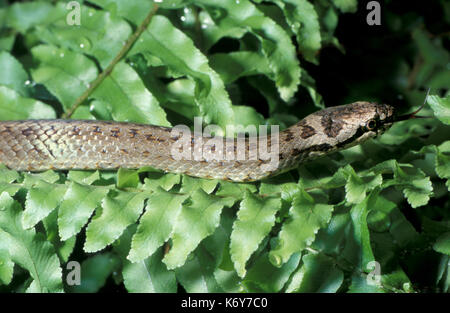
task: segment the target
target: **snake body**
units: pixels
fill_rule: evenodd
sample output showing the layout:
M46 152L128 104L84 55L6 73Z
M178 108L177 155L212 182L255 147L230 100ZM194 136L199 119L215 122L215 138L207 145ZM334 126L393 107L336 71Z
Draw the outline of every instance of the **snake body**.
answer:
M246 156L257 155L258 144L254 144L250 138L244 138L244 146L238 146L237 141L220 137L213 139L194 133L182 136L171 128L130 123L90 120L39 120L5 121L0 122L0 162L11 169L23 171L41 171L48 170L137 168L148 166L168 172L186 174L191 176L242 182L259 180L291 169L310 159L358 144L381 133L392 125L394 109L388 105L365 102L356 102L351 104L323 109L306 117L296 124L277 134L278 150L276 154L278 161L276 167L267 166L269 161L260 157L240 159L234 157L240 148L244 150ZM182 139L188 143L189 153L201 148L205 151L200 158L185 157L185 158L174 157L173 148ZM274 140L267 135L268 151L274 148ZM212 154L225 156L221 158L210 157Z

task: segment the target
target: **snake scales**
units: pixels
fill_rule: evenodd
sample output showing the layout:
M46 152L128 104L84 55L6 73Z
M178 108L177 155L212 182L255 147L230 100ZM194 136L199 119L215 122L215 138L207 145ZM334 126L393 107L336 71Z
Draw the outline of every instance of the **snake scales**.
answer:
M104 121L64 120L40 120L6 121L0 122L0 161L10 169L31 171L81 169L100 169L137 168L149 166L168 172L186 174L192 176L237 181L254 181L289 170L310 159L358 144L381 133L391 126L394 121L394 108L388 105L365 102L356 102L351 104L328 108L309 115L296 124L278 134L277 167L267 169L267 159L256 158L240 160L236 158L212 159L207 157L197 158L174 158L171 148L181 137L172 132L172 128L138 124ZM196 149L195 143L202 142L208 145L209 151L220 152L224 155L237 153L238 148L234 139L231 145L226 145L226 139L218 138L225 144L219 145L208 143L209 139L195 133L189 135L190 150ZM245 137L243 149L247 156L256 151L258 147ZM273 141L268 136L268 149L272 149Z

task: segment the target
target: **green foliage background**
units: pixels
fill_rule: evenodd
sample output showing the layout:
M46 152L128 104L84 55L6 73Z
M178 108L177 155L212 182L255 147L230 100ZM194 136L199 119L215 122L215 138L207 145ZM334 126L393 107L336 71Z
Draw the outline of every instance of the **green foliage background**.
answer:
M284 175L258 183L240 184L155 172L151 170L86 171L19 173L0 166L0 292L95 292L101 290L125 290L132 292L449 292L450 279L450 181L450 98L449 94L450 70L449 40L450 4L445 1L430 1L426 7L382 1L382 26L366 26L366 2L353 0L225 0L164 0L148 27L104 81L75 112L72 118L129 121L169 126L181 123L192 125L194 116L203 116L206 123L224 127L235 124L279 124L284 129L314 110L363 99L391 103L404 112L410 112L422 103L428 87L433 91L420 115L436 115L433 119L414 120L399 123L378 139L304 165ZM81 1L81 26L67 25L67 1L35 1L15 3L0 0L0 120L61 117L110 63L153 7L151 1L99 0ZM76 260L82 264L81 286L66 285L67 262ZM380 265L381 278L373 277L374 260ZM376 54L381 48L391 51Z

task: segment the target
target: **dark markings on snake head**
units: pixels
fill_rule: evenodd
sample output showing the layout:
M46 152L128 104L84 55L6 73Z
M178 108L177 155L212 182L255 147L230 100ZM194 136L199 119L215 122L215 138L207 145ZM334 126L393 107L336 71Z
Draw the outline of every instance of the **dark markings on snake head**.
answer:
M302 139L306 139L316 134L316 132L314 128L308 125L304 125L303 127L302 125L302 131L300 135L300 136Z
M303 152L301 149L294 148L292 152L293 154L293 156L297 156Z
M306 121L304 119L300 121L296 124L299 126L302 126L307 125Z
M322 116L321 121L321 125L322 125L324 129L324 133L329 137L334 138L338 135L340 131L343 127L343 122L337 118L332 117L335 114L327 114Z
M293 156L297 156L301 154L312 152L325 152L331 150L332 150L333 147L330 144L324 143L323 144L313 145L307 148L303 149L294 148L292 151Z
M155 140L155 137L151 134L146 134L144 135L146 139L146 140L151 141Z
M285 135L286 137L284 138L286 142L289 142L295 138L293 133L288 129L285 131Z
M315 145L310 147L310 150L313 151L318 151L325 152L333 149L333 146L329 145L331 144L324 143L323 144Z
M356 139L362 136L365 132L364 127L359 127L353 136L352 136L346 140L337 144L338 149L339 148L344 147L349 144L354 143Z
M156 142L157 141L161 143L165 142L165 140L161 138L156 138Z

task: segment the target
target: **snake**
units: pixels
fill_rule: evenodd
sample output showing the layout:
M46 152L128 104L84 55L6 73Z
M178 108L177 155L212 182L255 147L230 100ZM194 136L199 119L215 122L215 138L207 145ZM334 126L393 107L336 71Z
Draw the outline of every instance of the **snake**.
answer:
M405 116L398 116L392 105L363 101L359 101L349 104L324 108L305 117L295 124L274 134L259 135L267 145L271 158L263 157L259 155L260 141L251 141L255 136L241 136L241 142L235 137L210 136L197 132L176 132L175 128L125 122L89 120L53 119L0 121L0 162L11 170L36 172L50 170L91 170L138 169L144 167L149 167L169 173L184 174L195 177L241 182L258 181L291 170L308 161L353 146L380 135L392 126L394 122L414 117L415 113ZM203 152L192 158L194 151L203 149ZM240 152L244 157L235 157Z

